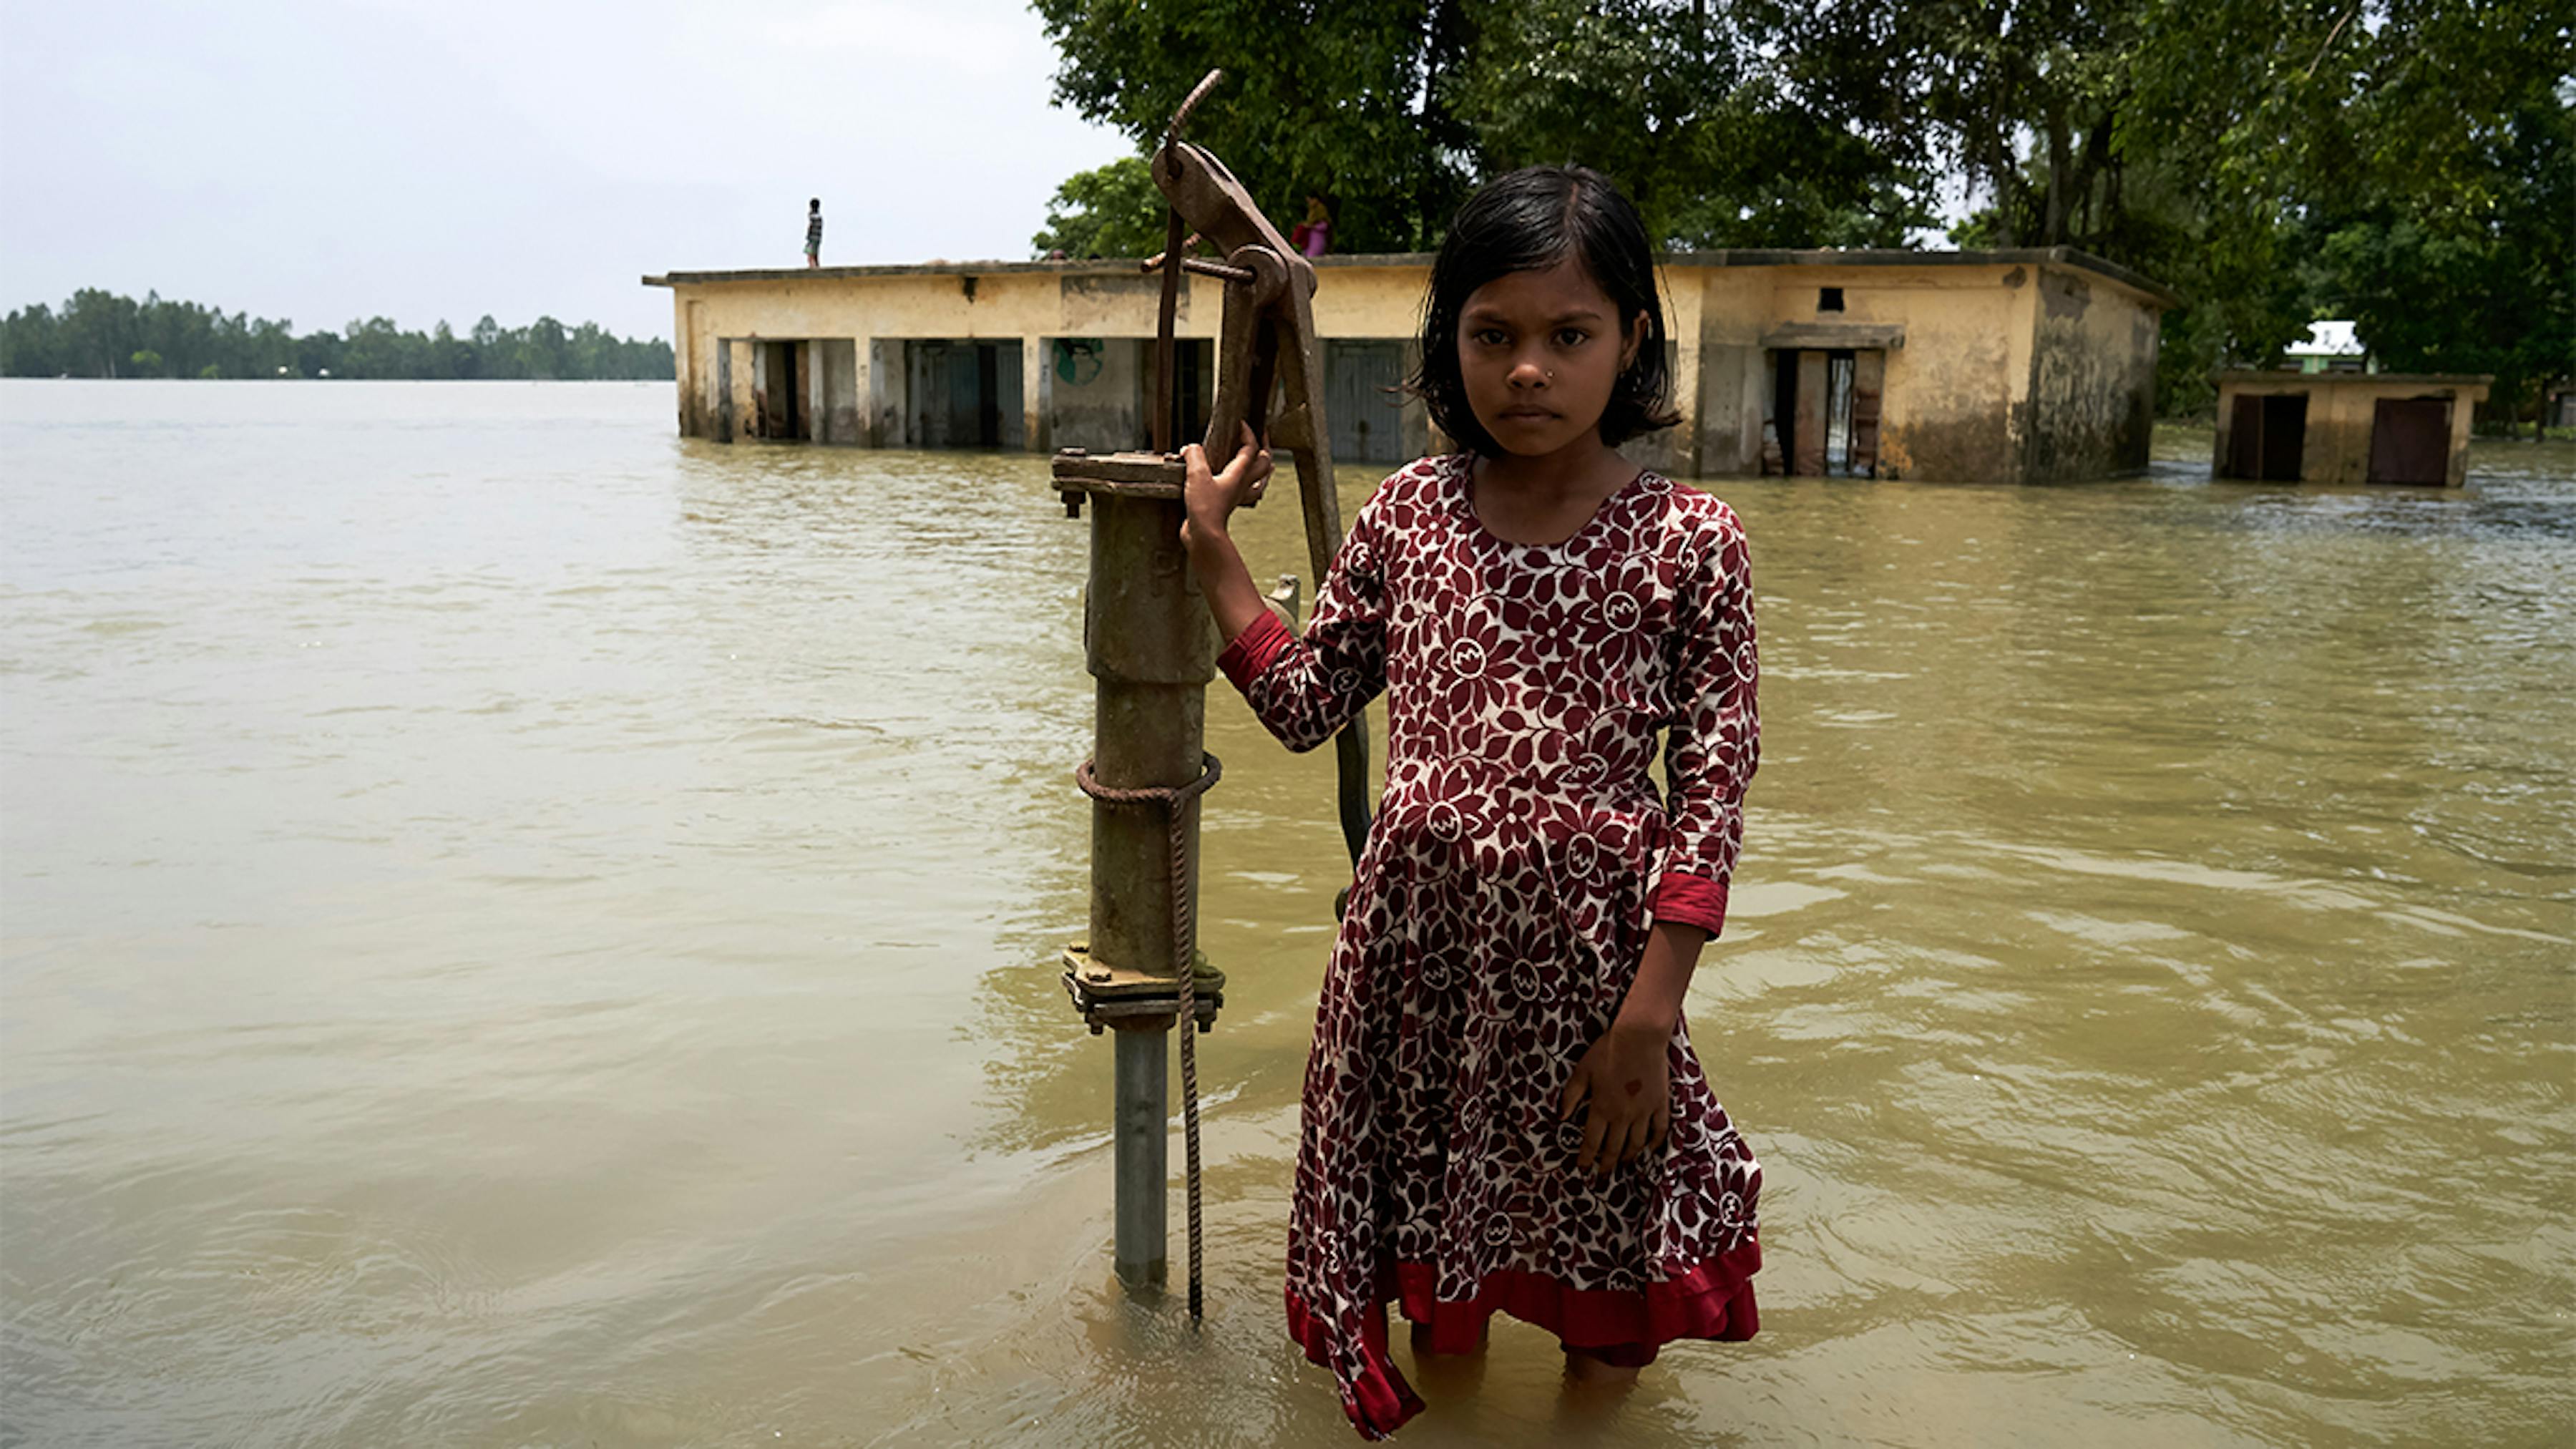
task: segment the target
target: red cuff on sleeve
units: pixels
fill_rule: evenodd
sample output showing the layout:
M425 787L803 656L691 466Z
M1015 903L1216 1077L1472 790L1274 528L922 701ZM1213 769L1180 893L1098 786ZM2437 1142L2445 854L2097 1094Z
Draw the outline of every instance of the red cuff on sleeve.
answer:
M1728 883L1701 876L1675 872L1663 876L1653 898L1651 912L1655 920L1703 928L1714 938L1721 933L1727 907Z
M1293 641L1293 637L1275 613L1265 608L1257 620L1240 632L1218 656L1217 665L1238 690L1248 692L1250 686Z

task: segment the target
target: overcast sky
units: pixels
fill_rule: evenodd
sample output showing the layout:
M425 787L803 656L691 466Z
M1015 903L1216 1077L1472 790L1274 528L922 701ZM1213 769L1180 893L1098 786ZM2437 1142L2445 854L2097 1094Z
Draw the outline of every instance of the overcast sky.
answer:
M289 318L301 332L379 313L421 329L444 317L462 332L487 311L508 326L548 313L569 324L592 319L623 334L671 335L670 295L636 280L665 270L800 265L806 198L824 198L826 263L1023 257L1058 181L1129 152L1124 138L1048 106L1054 54L1024 0L777 0L756 7L654 0L354 0L188 4L167 0L0 0L0 311L95 286Z

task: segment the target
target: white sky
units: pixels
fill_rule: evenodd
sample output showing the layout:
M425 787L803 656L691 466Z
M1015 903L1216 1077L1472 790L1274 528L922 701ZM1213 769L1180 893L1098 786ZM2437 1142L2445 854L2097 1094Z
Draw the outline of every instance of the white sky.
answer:
M379 314L422 329L443 318L463 332L484 312L518 326L543 313L632 335L671 335L669 293L637 285L646 272L800 264L806 198L824 199L826 263L1024 257L1062 178L1130 151L1124 138L1047 105L1055 55L1023 0L776 0L756 7L649 0L302 0L192 5L175 0L0 0L0 311L95 286L289 318L300 332Z

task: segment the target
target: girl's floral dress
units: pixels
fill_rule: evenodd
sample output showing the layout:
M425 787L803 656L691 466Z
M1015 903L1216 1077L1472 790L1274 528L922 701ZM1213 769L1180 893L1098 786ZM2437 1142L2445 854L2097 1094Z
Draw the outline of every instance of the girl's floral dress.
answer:
M1600 1179L1575 1168L1581 1124L1560 1122L1559 1101L1574 1064L1614 1018L1656 918L1719 930L1741 837L1741 798L1758 760L1757 663L1746 537L1726 504L1647 471L1624 487L1570 540L1539 548L1496 539L1474 515L1467 454L1424 459L1387 479L1357 514L1301 639L1265 613L1218 661L1269 730L1298 751L1323 743L1383 689L1391 716L1386 785L1327 970L1305 1087L1286 1276L1288 1328L1311 1359L1336 1374L1346 1411L1365 1437L1383 1437L1422 1406L1389 1357L1383 1304L1394 1300L1444 1353L1470 1350L1497 1309L1620 1364L1641 1364L1672 1339L1749 1339L1756 1329L1758 1163L1712 1094L1682 1027L1670 1039L1672 1127L1667 1144ZM1660 733L1668 792L1648 774Z

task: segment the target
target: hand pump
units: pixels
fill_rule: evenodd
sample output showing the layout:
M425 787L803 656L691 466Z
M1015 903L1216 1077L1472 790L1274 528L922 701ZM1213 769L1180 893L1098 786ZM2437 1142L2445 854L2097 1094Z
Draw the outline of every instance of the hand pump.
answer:
M1206 450L1217 467L1235 452L1242 427L1295 457L1314 578L1324 579L1341 539L1311 302L1317 278L1214 155L1179 138L1190 113L1222 76L1212 70L1181 106L1150 166L1169 205L1166 250L1143 267L1162 274L1151 451L1094 455L1068 448L1054 458L1054 483L1071 517L1092 503L1090 566L1084 617L1086 665L1096 681L1095 752L1075 776L1093 802L1090 937L1065 951L1065 981L1073 1003L1095 1034L1113 1027L1116 1045L1114 1118L1116 1271L1134 1289L1166 1278L1166 1034L1177 1020L1206 1031L1222 1003L1223 978L1194 950L1199 798L1221 771L1203 749L1205 686L1214 675L1215 629L1179 541L1185 471L1174 445L1179 290L1184 272L1219 277L1226 283ZM1354 864L1368 832L1365 722L1355 718L1336 739L1341 825ZM1200 1315L1199 1148L1194 1035L1181 1034L1189 1224L1190 1313ZM1216 244L1223 262L1184 255L1198 237Z

